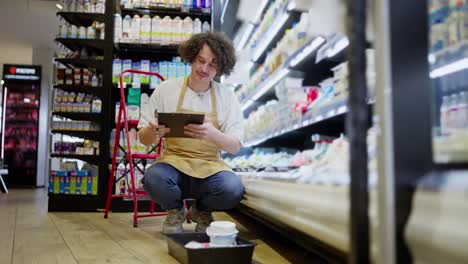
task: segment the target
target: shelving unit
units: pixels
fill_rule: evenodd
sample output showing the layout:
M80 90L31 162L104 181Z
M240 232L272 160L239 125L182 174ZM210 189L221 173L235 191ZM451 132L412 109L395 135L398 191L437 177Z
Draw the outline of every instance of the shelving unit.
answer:
M98 122L102 120L102 118L101 114L97 113L85 112L77 112L79 113L71 112L52 112L52 115L55 115L71 119L76 120L82 120Z
M54 89L60 89L69 92L83 93L92 94L101 97L104 92L105 92L103 87L80 86L78 86L80 85L56 85L55 84Z
M264 223L308 249L312 250L333 262L344 262L347 254L351 252L349 227L351 219L349 208L349 184L338 186L329 186L312 183L298 183L290 177L294 171L292 168L284 168L284 172L280 170L277 174L285 173L288 177L257 178L257 173L267 174L263 168L258 168L260 172L256 172L256 168L246 168L253 171L243 171L238 173L244 183L246 193L240 207L241 211ZM333 75L332 68L346 61L346 46L336 46L333 39L322 36L314 36L307 40L287 57L267 77L262 74L260 82L239 99L245 118L270 100L276 99L275 86L287 76L304 76L303 86L312 86ZM337 137L348 132L346 126L349 110L348 96L342 94L300 115L284 124L275 124L274 128L263 133L257 130L254 138L245 138L243 154L251 152L255 148L266 148L265 152L276 150L286 151L290 149L303 150L312 148L311 135L318 134ZM283 13L279 13L271 23L270 28L263 34L264 38L257 41L253 47L246 46L245 50L250 48L250 60L258 64L264 64L267 54L283 36L286 29L291 28L299 19L301 13L289 8L294 1L289 1ZM373 101L368 101L370 111L373 107ZM333 213L324 213L332 208ZM368 128L372 124L369 117ZM260 29L256 28L253 35Z
M83 26L87 27L91 25L94 20L105 24L105 39L84 39L56 38L55 42L59 43L73 51L80 51L85 48L94 53L92 57L55 58L55 61L70 69L81 68L93 68L103 76L103 83L102 87L91 87L79 85L55 85L53 89L60 89L69 92L80 92L90 94L99 97L102 101L102 113L50 112L50 116L57 116L75 120L92 121L100 125L100 131L83 131L61 130L49 129L51 135L61 134L100 142L99 143L99 155L83 155L50 153L50 159L71 159L80 160L96 166L98 170L97 195L49 194L49 211L96 211L100 208L104 208L109 171L107 162L109 145L109 127L107 122L110 118L110 100L112 84L113 35L114 23L113 16L115 9L115 0L106 0L105 9L105 13L58 12L57 15L65 19L67 22L76 26Z
M94 50L101 51L104 49L104 45L105 41L104 40L96 39L83 39L63 38L56 38L55 41L62 44L71 50L75 51L79 51L84 47Z
M83 26L87 27L91 25L95 21L101 22L105 22L105 15L100 13L94 13L72 12L66 12L58 11L57 15L62 17L69 23L78 26Z
M104 67L104 61L101 59L83 59L77 58L79 59L69 58L55 58L55 61L60 63L70 68L82 67L86 67L95 68L100 71L103 71Z
M59 154L51 153L50 156L52 158L58 158L73 159L77 159L82 160L89 163L96 165L100 165L100 156L94 155L88 155L70 154Z
M181 8L183 7L175 8L177 7L171 8L160 6L161 7L141 8L129 8L121 7L121 12L122 16L129 15L133 17L135 15L143 15L147 14L153 16L159 16L162 18L165 16L169 16L172 18L178 16L182 18L189 16L193 18L193 19L198 18L203 22L206 21L211 22L211 12L207 10L188 8Z
M100 137L100 132L98 131L80 131L66 130L62 130L54 129L50 131L52 132L50 133L56 134L60 134L83 138L87 139L94 140L98 141Z

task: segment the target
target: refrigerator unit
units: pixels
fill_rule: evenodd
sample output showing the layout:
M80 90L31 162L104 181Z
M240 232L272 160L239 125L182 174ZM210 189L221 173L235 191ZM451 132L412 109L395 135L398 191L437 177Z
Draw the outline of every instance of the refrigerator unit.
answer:
M41 75L41 66L17 65L11 65L5 64L3 70L2 100L1 111L1 158L8 168L8 175L4 178L8 186L36 186L37 164L38 132L38 122Z

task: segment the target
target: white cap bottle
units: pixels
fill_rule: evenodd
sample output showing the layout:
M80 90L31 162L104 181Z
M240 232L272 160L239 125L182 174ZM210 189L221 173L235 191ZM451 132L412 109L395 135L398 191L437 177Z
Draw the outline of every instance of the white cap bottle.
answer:
M204 23L203 21L202 27L202 31L203 33L208 32L212 31L211 30L210 22L209 24L206 20Z
M194 25L193 21L191 17L186 17L183 21L183 41L185 41L189 39L193 34L193 25Z
M202 32L202 21L201 23L200 19L196 18L194 21L193 26L193 34L197 34Z
M140 35L142 44L143 43L150 43L151 41L151 25L152 21L151 17L147 14L141 18L141 35Z
M151 43L161 43L162 39L161 38L161 26L160 28L161 18L158 16L156 16L152 18L151 25Z
M120 42L129 42L130 40L130 36L132 20L130 16L128 15L126 15L123 20L122 27L122 36Z
M169 16L165 16L161 21L160 27L161 25L162 39L162 43L165 44L170 44L172 41L172 20Z
M183 23L182 19L178 16L174 18L172 22L172 41L175 43L179 43L182 41Z
M137 15L135 15L132 20L131 27L131 31L130 38L131 42L135 43L139 43L140 42L141 28L141 20L139 16Z
M122 17L121 18L120 14L115 14L114 17L114 43L118 43L122 37Z

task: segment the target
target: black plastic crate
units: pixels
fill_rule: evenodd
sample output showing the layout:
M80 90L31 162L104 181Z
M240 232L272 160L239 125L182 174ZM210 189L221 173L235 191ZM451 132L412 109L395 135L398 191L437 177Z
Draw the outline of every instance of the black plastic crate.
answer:
M227 264L252 264L252 257L255 244L246 240L237 237L237 245L232 247L225 247L205 248L195 249L185 248L186 244L191 241L194 241L202 243L209 242L209 237L204 233L178 233L174 234L168 234L167 237L168 248L169 254L183 264L220 264L218 263Z

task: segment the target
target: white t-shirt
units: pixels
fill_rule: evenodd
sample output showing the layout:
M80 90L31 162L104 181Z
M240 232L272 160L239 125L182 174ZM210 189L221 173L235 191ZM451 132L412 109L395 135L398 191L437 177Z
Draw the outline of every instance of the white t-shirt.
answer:
M234 91L218 83L214 82L216 101L220 131L228 135L233 136L242 144L244 139L244 126L243 113L237 96ZM138 128L146 127L151 120L154 120L154 110L158 108L158 112L174 113L177 109L177 105L184 81L184 78L178 78L165 81L158 85L150 97L148 104L142 106L141 113L141 117L139 121ZM201 93L197 93L187 87L183 103L182 108L193 111L202 112L212 112L211 89Z

